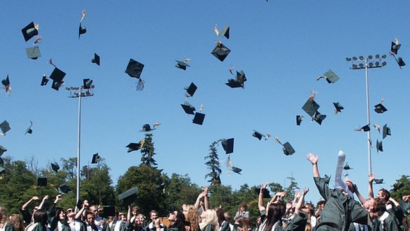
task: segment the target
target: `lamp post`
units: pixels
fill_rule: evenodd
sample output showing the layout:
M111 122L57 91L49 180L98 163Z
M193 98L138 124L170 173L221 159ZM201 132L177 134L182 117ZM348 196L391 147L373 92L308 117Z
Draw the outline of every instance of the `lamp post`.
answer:
M92 85L92 80L88 79L84 79L84 85L80 87L67 87L66 90L70 91L69 99L70 98L77 98L79 99L78 110L78 136L77 157L77 168L76 166L77 172L76 170L77 178L76 200L78 203L80 196L80 165L81 143L81 98L85 97L89 97L93 96L92 89L94 89L94 85Z
M370 113L369 94L369 90L368 69L371 68L380 68L386 65L386 61L382 61L386 58L386 55L381 55L377 54L373 57L374 56L370 55L366 58L365 59L362 55L358 58L354 56L351 58L346 58L346 61L353 63L350 69L355 70L360 70L365 69L366 91L366 95L367 117L367 123L370 127ZM372 172L371 149L371 135L370 131L367 131L368 154L368 171L370 175Z

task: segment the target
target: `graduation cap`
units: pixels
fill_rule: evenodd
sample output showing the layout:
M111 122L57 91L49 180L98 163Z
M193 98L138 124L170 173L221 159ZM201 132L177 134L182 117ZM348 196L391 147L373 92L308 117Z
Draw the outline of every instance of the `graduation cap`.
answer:
M186 70L187 67L190 67L190 65L186 63L191 59L186 59L182 61L176 60L174 60L178 63L174 66L176 67L183 70Z
M61 194L65 194L70 192L71 191L72 191L70 187L66 184L63 184L59 186L58 189L58 193Z
M42 56L41 55L40 50L38 46L36 46L32 47L26 48L26 54L29 59L33 59L34 60L39 59L37 58Z
M32 134L33 130L31 129L33 125L33 123L34 122L30 121L30 125L28 129L27 127L25 134L28 134L26 133L31 134Z
M374 106L375 107L374 111L380 114L381 113L383 113L387 111L387 107L386 109L383 105L383 100L382 103L380 103Z
M10 92L11 90L9 77L8 74L5 80L4 78L1 82L4 87L6 92Z
M47 178L43 177L39 177L37 180L37 186L47 186Z
M393 54L397 55L397 53L401 46L401 44L399 44L399 40L396 38L395 37L395 42L392 41L391 44L391 54Z
M255 130L254 131L252 135L252 136L257 138L257 139L261 140L262 137L264 137L266 141L268 139L270 135L268 134L269 135L265 135Z
M242 69L239 73L237 70L236 75L236 79L228 79L228 83L226 83L226 85L232 88L237 88L241 87L244 88L244 82L248 81L245 74Z
M295 153L295 150L294 149L289 142L287 142L283 144L281 142L279 139L279 137L275 137L275 139L279 144L283 146L283 153L286 155L291 155Z
M328 184L330 183L331 176L329 176L325 174L324 179L325 183Z
M348 170L352 169L347 162L346 162L345 166L343 168L344 170Z
M138 143L131 143L126 146L128 149L127 153L128 152L129 153L133 151L136 151L142 148L143 147L143 143L145 143L141 141Z
M369 124L366 125L360 128L354 129L355 131L359 131L364 130L362 131L366 132L370 131L370 127Z
M94 52L94 57L91 62L96 64L100 66L100 56L95 53Z
M80 21L79 28L79 37L78 37L79 39L81 35L86 33L87 31L85 26L82 26L81 22Z
M34 24L34 22L32 22L27 25L27 26L22 29L22 33L24 38L26 42L36 35L38 35L38 25Z
M144 66L145 65L131 58L126 68L125 73L126 73L131 77L133 77L139 79L143 70Z
M383 184L384 179L374 179L374 183L377 184Z
M229 39L229 32L230 28L229 25L224 25L223 29L220 31L219 32L217 28L215 25L214 30L217 35L217 36L222 37L227 37L225 38Z
M315 102L314 99L315 94L312 94L303 106L302 108L309 116L313 117L318 109L320 108L320 105Z
M222 42L218 41L216 46L211 53L213 55L219 60L220 60L222 63L227 56L228 56L231 51L231 50L224 45L223 46Z
M332 83L334 83L339 80L339 77L331 70L327 71L323 76L320 76L316 79L319 80L323 78L325 78L329 84Z
M181 104L182 107L185 112L185 113L194 115L195 114L194 111L196 110L195 107L194 107L190 104L188 102L184 102L184 104Z
M333 104L335 108L335 114L339 113L345 108L338 102L334 102Z
M59 163L54 162L56 163L51 163L51 167L53 171L57 173L58 172L60 168L58 164Z
M53 89L58 91L61 86L62 86L64 82L63 81L64 76L65 78L66 73L55 67L53 71L50 76L51 77L49 78L53 80L52 87L51 85L52 89Z
M136 199L137 197L138 189L137 187L133 187L124 192L119 195L119 200L121 200L123 201L125 205L129 205L133 203Z
M147 132L151 131L156 130L156 126L158 126L161 124L159 123L154 123L153 127L151 128L152 127L148 124L144 124L142 127L142 131L141 129L142 132Z
M7 149L1 145L0 146L0 156L2 156L5 151L6 153Z
M4 134L5 136L7 132L11 129L8 122L7 121L6 119L5 121L4 121L0 124L0 128L2 132L0 135L4 136Z
M189 97L193 97L193 96L197 89L197 87L192 81L191 83L188 87L184 88L186 91L186 96Z
M198 112L196 112L193 119L193 123L195 124L202 125L205 117L205 114Z
M94 154L93 155L91 164L97 164L100 159L100 157L98 153Z
M241 172L243 170L237 167L232 166L232 171L236 173L241 175Z
M104 207L103 208L103 217L106 218L111 217L109 216L113 217L117 214L116 213L115 207L111 206L106 206Z
M386 123L383 127L383 137L382 135L383 139L388 135L391 136L391 130L389 127L388 128Z
M48 81L49 81L48 77L44 74L41 81L41 86L43 86L47 85Z
M296 118L296 122L297 126L301 126L300 125L303 119L303 115L297 115Z
M378 153L379 151L382 152L383 152L383 148L382 141L378 141L377 139L376 144L376 148Z
M400 68L401 68L401 67L406 65L402 58L400 57L399 56L396 60L396 61L398 64Z
M262 194L263 192L263 198L271 198L270 193L268 189L264 188ZM260 188L255 188L255 193L259 195L259 194L261 190Z
M233 153L234 145L234 138L229 138L231 139L222 139L221 142L222 146L226 153L227 154Z
M88 89L93 88L93 84L92 86L93 80L91 79L83 79L83 84L82 88L84 89Z
M380 125L376 123L376 124L373 125L376 130L380 133Z
M326 117L326 115L320 114L319 110L318 112L317 110L312 119L318 123L320 126L322 122Z

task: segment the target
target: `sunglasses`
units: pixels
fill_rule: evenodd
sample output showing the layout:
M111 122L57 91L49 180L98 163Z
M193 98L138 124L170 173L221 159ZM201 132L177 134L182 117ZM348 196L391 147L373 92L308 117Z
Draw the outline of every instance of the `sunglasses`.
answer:
M72 209L68 209L67 212L68 213L70 213L74 211Z

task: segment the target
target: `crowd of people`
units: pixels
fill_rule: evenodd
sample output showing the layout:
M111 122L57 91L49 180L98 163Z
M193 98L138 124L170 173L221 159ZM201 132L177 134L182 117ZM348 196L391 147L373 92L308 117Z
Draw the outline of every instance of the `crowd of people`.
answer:
M9 216L6 209L0 205L0 231L283 231L322 231L326 230L343 231L410 231L406 216L410 213L410 196L404 196L400 203L394 200L386 189L380 189L374 198L372 184L375 179L373 173L369 177L369 194L367 199L361 195L356 185L348 179L341 181L336 177L336 185L332 190L329 186L329 181L320 176L318 165L318 156L308 153L307 158L313 167L313 178L319 192L323 198L316 206L310 203L305 203L305 195L309 192L309 188L296 191L293 201L284 201L285 192L278 192L265 204L265 193L268 183L262 184L258 198L258 206L260 214L255 222L251 222L249 212L245 203L241 203L233 219L228 212L224 212L223 207L210 208L207 187L199 194L194 205L183 204L180 210L172 211L166 219L160 219L157 211L153 210L146 216L140 213L138 206L128 206L128 211L124 212L112 210L103 212L106 216L102 217L100 208L96 205L89 205L87 200L75 207L63 209L57 205L62 199L62 195L57 195L49 209L44 210L44 202L50 198L46 196L41 200L35 196L25 203L20 210L21 214L13 214ZM34 201L40 201L39 205L35 206L31 212L27 209ZM339 154L339 158L343 158L343 155Z

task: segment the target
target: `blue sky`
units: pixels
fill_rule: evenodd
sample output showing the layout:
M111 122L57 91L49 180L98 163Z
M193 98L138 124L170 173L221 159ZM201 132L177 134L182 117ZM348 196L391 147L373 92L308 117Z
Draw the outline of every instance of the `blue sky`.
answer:
M410 2L404 1L321 1L246 0L150 1L91 1L42 1L34 2L6 1L0 9L4 21L0 25L3 35L1 39L0 76L2 80L9 74L12 89L11 96L0 95L0 121L7 120L12 128L0 141L9 150L3 155L12 157L16 160L27 160L35 155L41 168L61 158L75 157L77 152L78 100L70 98L64 87L57 91L48 86L40 86L42 74L50 75L54 67L47 63L51 57L55 65L67 74L64 79L66 86L80 86L86 77L94 80L94 96L82 99L82 165L90 163L92 155L97 152L109 163L114 183L129 167L140 163L141 152L127 152L126 144L143 139L144 133L140 132L143 124L162 123L153 135L158 166L168 173L188 174L194 183L202 186L207 185L205 159L211 142L223 138L235 138L235 149L230 158L234 165L243 169L242 175L230 174L225 167L221 177L224 185L231 185L235 189L246 183L252 186L268 182L275 182L288 185L286 178L293 175L300 187L311 187L307 200L318 201L320 197L313 183L311 166L306 159L306 154L310 152L320 156L319 165L322 174L334 175L338 151L343 150L347 155L346 160L353 169L347 174L367 196L367 134L353 129L366 125L365 70L351 70L346 57L388 54L391 42L397 37L402 45L398 55L407 61L409 31L405 30ZM387 67L369 70L371 123L388 124L393 134L383 140L384 152L372 151L372 166L377 178L382 178L387 182L374 188L389 187L402 175L407 173L406 154L409 148L408 99L408 67L400 69L392 56L387 56ZM33 39L25 43L20 30L32 21L40 25L39 34L44 38L39 45L42 57L34 61L26 57L25 48L32 46ZM187 100L197 108L203 103L206 116L202 126L191 123L193 117L185 114L180 105L185 102L184 90L192 81L198 86L197 93ZM327 115L321 126L312 121L301 108L313 90L317 93L315 100L321 106L319 112ZM130 57L146 65L141 76L145 81L145 91L135 91L137 79L128 77L125 70ZM224 84L232 77L229 72L230 65L245 72L247 79L244 89L232 89ZM223 63L217 60L211 53L218 39L232 51ZM341 78L334 84L329 84L324 80L316 81L317 77L331 69ZM291 156L285 156L280 145L273 139L276 135L283 143L289 141L297 152ZM230 39L217 37L212 29L216 24L220 29L227 23L230 27ZM88 32L78 39L78 28L82 10L88 11L83 24ZM175 61L190 58L190 67L185 71L175 68ZM252 136L253 130L273 135L268 141L260 141ZM373 109L383 98L388 111L378 115ZM340 114L334 115L333 102L339 102L346 108ZM101 56L101 67L90 62L95 52ZM301 114L305 117L300 127L295 125L295 116ZM31 120L34 122L32 135L24 134ZM371 129L373 144L382 135ZM221 160L228 158L220 145L218 151Z

